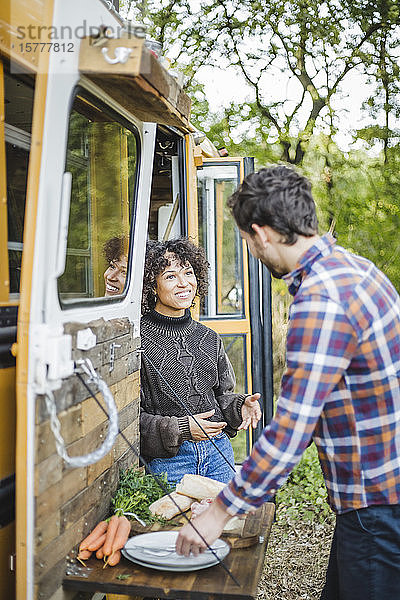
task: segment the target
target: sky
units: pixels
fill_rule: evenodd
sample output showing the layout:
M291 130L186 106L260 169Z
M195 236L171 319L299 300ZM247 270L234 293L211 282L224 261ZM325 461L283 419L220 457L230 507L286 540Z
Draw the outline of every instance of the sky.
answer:
M367 123L365 113L361 110L362 104L371 94L371 87L366 84L365 79L361 74L355 72L348 75L343 84L341 96L332 103L340 122L340 131L334 139L341 150L347 152L351 148L360 148L361 142L354 144L352 133L355 129L364 127ZM205 86L205 90L211 111L216 112L224 106L228 106L231 101L242 101L250 97L249 90L243 83L243 79L235 73L233 68L221 69L206 66L201 68L196 77ZM286 90L282 82L282 86L277 85L276 74L270 78L270 88ZM286 82L286 76L281 79Z
M331 103L336 119L335 124L339 132L334 136L334 140L343 152L362 147L365 143L361 140L354 141L353 135L356 130L374 124L384 125L383 115L374 123L366 110L361 109L363 102L374 93L372 85L367 83L365 76L353 69L346 76L341 85L341 94L337 93L332 99ZM248 99L252 100L254 96L242 77L233 66L225 65L221 68L206 66L202 66L196 75L195 79L204 85L204 90L212 112L218 112L233 101L238 102ZM291 112L289 98L292 98L292 109L303 92L299 82L293 77L288 85L288 73L273 67L268 74L263 76L263 84L265 88L265 96L264 100L267 104L271 101L286 102L289 113ZM234 141L240 141L241 130L246 132L246 123L243 124L233 135ZM305 125L309 113L306 109L303 114L299 113L300 127ZM382 149L379 143L368 150L369 154L376 155ZM323 124L320 118L317 122L316 132L323 130ZM170 48L166 55L173 60L174 56L174 49ZM400 122L395 123L392 119L390 126L400 128ZM243 40L245 46L247 41Z

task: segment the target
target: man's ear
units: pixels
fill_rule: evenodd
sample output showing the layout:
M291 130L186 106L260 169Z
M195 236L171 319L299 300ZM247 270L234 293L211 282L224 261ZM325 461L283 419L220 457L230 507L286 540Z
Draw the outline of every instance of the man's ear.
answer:
M268 231L267 230L265 226L261 226L255 223L254 222L251 226L253 230L255 235L258 239L263 248L264 247L265 247L269 241Z

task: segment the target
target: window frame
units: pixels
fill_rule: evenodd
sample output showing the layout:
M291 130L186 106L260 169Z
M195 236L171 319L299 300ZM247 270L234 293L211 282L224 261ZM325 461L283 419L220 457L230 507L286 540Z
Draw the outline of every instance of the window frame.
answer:
M200 319L206 321L242 320L246 318L246 309L244 301L245 288L244 267L244 254L243 243L239 237L237 249L239 250L239 268L241 275L240 279L242 288L242 303L241 310L236 312L219 312L219 293L221 289L221 283L216 265L220 263L218 251L217 235L218 231L217 204L216 191L214 186L214 192L210 200L212 203L213 225L212 223L213 230L207 227L205 246L208 250L209 237L213 239L212 243L213 259L215 266L215 278L212 282L214 286L213 293L215 296L215 315L206 314L200 311ZM204 161L203 168L222 167L232 166L236 168L238 186L241 180L241 164L240 160L233 158L223 160L208 159ZM221 178L213 178L213 182L224 180ZM205 305L208 305L208 295L207 293ZM205 212L209 211L209 207L205 207ZM204 220L208 220L206 216ZM198 205L200 203L198 198Z

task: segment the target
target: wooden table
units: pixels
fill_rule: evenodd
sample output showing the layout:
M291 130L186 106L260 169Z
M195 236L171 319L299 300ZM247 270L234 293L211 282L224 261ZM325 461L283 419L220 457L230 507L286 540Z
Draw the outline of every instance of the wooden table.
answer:
M86 561L87 569L82 569L79 574L66 574L63 581L64 589L93 593L98 592L113 594L159 598L178 598L184 600L222 599L227 600L254 600L263 568L264 556L270 534L275 508L273 503L267 503L263 521L263 541L246 548L233 548L223 562L240 584L239 588L220 565L196 571L180 573L155 570L137 565L123 557L117 566L103 569L103 562L92 558Z

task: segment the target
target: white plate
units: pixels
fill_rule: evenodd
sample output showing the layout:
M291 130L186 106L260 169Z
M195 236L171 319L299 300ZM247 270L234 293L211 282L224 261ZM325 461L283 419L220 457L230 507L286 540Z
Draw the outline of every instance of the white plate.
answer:
M218 558L210 551L205 552L197 556L192 556L186 557L178 554L174 551L163 554L161 551L174 547L179 532L175 531L159 531L135 536L129 539L125 545L123 555L127 558L144 566L166 570L184 571L205 568L218 564L218 559L222 560L226 557L230 550L229 544L220 539L216 540L212 545ZM157 550L161 552L159 556Z
M132 557L122 548L121 552L124 557L134 563L147 568L163 571L176 572L188 572L208 568L217 565L218 561L213 556L214 562L207 564L194 565L182 567L178 566L170 566L154 564L147 562L141 561Z

